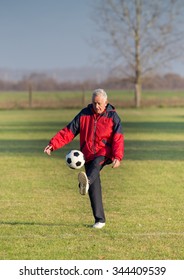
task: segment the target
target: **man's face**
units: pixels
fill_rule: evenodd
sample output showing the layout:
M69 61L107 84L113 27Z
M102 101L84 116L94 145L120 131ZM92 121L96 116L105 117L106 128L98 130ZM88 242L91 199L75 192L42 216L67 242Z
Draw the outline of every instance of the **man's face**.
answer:
M103 96L99 95L94 97L93 96L92 105L93 103L93 108L95 112L95 113L99 114L103 113L106 107L107 103L107 101Z

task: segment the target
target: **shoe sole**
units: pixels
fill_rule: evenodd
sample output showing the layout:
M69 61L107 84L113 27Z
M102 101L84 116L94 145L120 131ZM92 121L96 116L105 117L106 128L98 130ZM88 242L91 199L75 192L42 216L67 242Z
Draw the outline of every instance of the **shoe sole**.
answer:
M83 195L87 194L89 186L88 188L88 179L85 173L84 172L80 172L78 175L79 187L79 191L81 195Z

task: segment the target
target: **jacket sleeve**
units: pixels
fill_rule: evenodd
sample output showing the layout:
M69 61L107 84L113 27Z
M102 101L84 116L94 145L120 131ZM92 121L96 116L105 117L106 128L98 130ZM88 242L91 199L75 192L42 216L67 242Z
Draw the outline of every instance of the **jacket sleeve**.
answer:
M115 158L119 160L122 160L124 156L124 138L122 126L121 121L117 113L115 113L114 120L114 133L112 145L112 154L113 158Z
M57 149L61 148L72 141L78 134L80 129L80 112L67 126L62 129L50 140L49 144L52 145L53 149L53 150L57 150Z

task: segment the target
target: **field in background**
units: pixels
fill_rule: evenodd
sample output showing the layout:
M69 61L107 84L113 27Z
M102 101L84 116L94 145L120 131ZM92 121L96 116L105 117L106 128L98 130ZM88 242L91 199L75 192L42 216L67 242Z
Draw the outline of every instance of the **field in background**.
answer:
M140 110L132 109L117 109L123 122L125 137L125 158L120 167L114 170L109 166L102 171L102 177L104 204L107 221L106 227L101 230L96 230L91 227L93 220L88 197L79 196L77 182L77 171L69 169L65 163L65 155L70 148L79 148L78 139L62 149L55 152L50 158L43 153L43 149L54 134L74 117L78 110L74 109L40 110L0 110L0 168L1 172L0 183L1 187L0 198L0 259L112 259L184 259L183 245L184 241L184 206L183 202L184 192L183 188L184 184L184 113L183 108L149 108Z
M79 108L86 105L91 102L91 92L87 91L86 92L80 91L72 92L74 91L52 92L35 92L33 91L31 96L28 92L0 92L0 109L21 108L75 108ZM162 107L179 107L184 106L184 91L143 91L142 96L142 107L149 107L153 106ZM109 90L108 93L109 100L117 107L134 107L134 95L133 91Z

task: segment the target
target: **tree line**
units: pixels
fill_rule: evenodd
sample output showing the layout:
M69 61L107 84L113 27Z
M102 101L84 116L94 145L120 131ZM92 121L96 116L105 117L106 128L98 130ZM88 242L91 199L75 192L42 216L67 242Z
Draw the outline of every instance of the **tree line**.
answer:
M79 90L85 91L88 90L92 90L95 88L103 88L107 90L110 89L133 89L134 87L133 81L129 78L124 78L110 77L105 80L101 82L97 82L95 79L88 80L81 82L75 82L69 81L61 82L54 79L45 75L34 74L27 77L25 77L18 81L10 81L0 80L0 91L28 91L30 88L35 91L61 91L72 90L70 91ZM143 89L155 90L159 89L182 90L184 89L184 78L178 74L172 73L166 73L168 74L161 75L157 74L145 77L142 81L142 85Z

